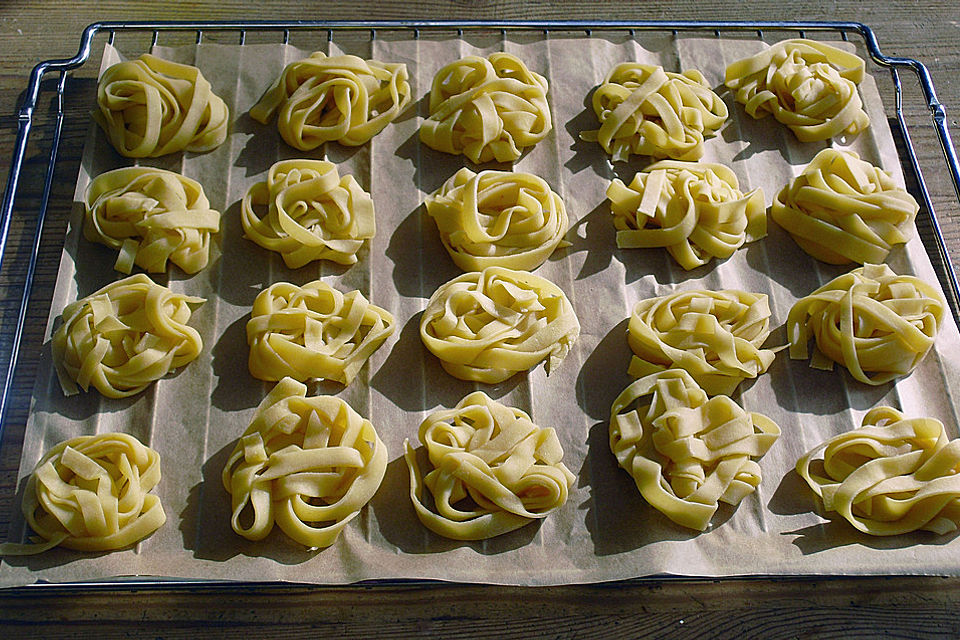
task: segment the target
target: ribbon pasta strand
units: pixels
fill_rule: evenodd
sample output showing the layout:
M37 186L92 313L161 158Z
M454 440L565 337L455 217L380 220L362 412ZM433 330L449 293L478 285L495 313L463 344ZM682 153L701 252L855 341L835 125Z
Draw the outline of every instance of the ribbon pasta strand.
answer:
M410 478L410 497L419 519L430 530L444 537L460 540L482 540L515 530L535 520L544 518L564 505L576 478L562 463L563 451L554 429L537 427L524 411L498 403L479 390L467 396L453 409L434 412L420 425L419 438L427 451L432 469L422 478L414 450L405 440L405 458ZM424 502L424 487L433 498L435 511L430 510Z
M797 462L796 470L820 499L825 510L838 513L860 531L871 535L888 536L923 530L943 535L960 529L960 440L949 440L942 422L931 418L908 418L891 407L882 406L871 410L864 417L860 428L830 438L802 456Z
M136 274L106 286L87 297L65 306L62 315L62 323L52 337L51 348L59 380L65 395L77 394L78 386L85 391L92 385L105 397L120 398L135 395L160 378L195 359L203 348L199 332L187 325L191 315L191 306L203 303L204 299L176 293L165 287L155 284L146 274Z
M494 384L502 381L521 371L526 371L546 359L548 374L563 360L579 336L580 326L571 304L561 289L547 279L522 271L516 271L498 267L489 267L480 272L466 273L444 284L432 295L422 316L420 326L421 339L429 351L439 358L444 369L452 375L461 379Z
M92 116L105 132L114 148L123 156L134 158L157 157L181 151L206 152L218 147L226 139L229 111L224 101L213 92L210 84L196 67L167 61L148 54L144 54L135 60L120 62L108 68L99 79L97 91L97 107Z
M306 386L290 378L283 378L261 402L250 425L238 441L222 471L222 482L232 501L231 526L237 534L254 541L265 539L276 523L290 539L311 548L323 548L332 545L349 522L356 517L377 491L386 470L387 450L370 421L363 418L344 401L333 396L306 397Z
M620 466L630 474L644 499L652 506L680 525L701 531L706 530L721 501L736 506L761 483L761 470L755 459L763 456L780 436L780 428L766 416L744 410L726 395L709 398L688 373L681 369L670 369L636 380L617 397L612 405L609 432L610 447Z
M568 226L568 218L563 201L544 180L532 174L488 170L477 173L463 167L425 200L426 212L435 220L443 243L454 262L465 271L479 271L489 266L498 266L512 269L535 270L561 245Z
M712 258L727 258L746 242L752 242L766 236L766 216L762 190L758 188L744 195L740 190L737 177L728 167L718 164L665 160L653 164L635 175L629 186L616 177L606 189L617 234L617 247L622 248L664 247L684 269L689 270L704 265Z

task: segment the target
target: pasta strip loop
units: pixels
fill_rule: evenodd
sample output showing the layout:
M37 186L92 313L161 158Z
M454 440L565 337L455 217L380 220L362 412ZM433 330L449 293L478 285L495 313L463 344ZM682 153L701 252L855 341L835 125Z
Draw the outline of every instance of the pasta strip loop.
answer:
M960 529L960 440L949 440L942 422L931 418L908 418L891 407L881 406L870 411L864 416L861 428L832 437L808 452L797 461L796 470L821 500L825 510L838 513L859 530L870 535L888 536L921 530L943 535Z
M333 396L306 397L306 386L290 378L283 378L261 402L250 425L236 444L222 472L222 484L232 497L231 526L237 534L254 541L265 539L276 523L290 539L311 548L323 548L332 545L349 522L356 517L377 491L386 470L387 450L370 421L363 418L344 401Z
M666 160L655 163L635 175L628 187L618 177L612 181L606 192L611 205L619 248L637 248L664 247L684 269L689 270L704 265L712 258L727 258L746 242L752 242L766 236L766 215L762 190L756 189L744 195L740 190L736 175L727 167L719 164L687 162Z
M454 409L437 411L425 419L419 430L419 441L426 447L432 469L422 478L414 450L405 440L405 460L410 474L410 496L418 517L427 528L444 537L460 540L483 540L520 528L535 520L544 518L564 505L576 478L562 463L563 451L554 429L537 427L524 411L495 402L482 392L474 392L463 399ZM431 511L422 499L425 487L433 498L435 511Z
M489 266L523 270L535 270L561 245L568 226L568 219L563 201L544 180L532 174L485 170L477 174L467 168L462 168L425 200L426 211L437 223L442 242L453 260L463 271L479 271Z
M709 398L688 373L681 369L671 369L641 378L627 387L613 403L609 431L610 447L621 467L631 475L644 499L679 525L702 531L707 529L720 501L736 506L761 483L761 470L755 459L763 456L780 436L780 429L772 420L758 413L746 412L725 394Z

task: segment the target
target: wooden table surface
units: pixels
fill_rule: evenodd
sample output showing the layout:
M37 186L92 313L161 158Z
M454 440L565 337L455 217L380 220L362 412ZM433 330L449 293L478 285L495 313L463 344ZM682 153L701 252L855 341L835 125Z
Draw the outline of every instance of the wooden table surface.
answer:
M696 580L646 579L625 583L544 588L510 588L430 583L398 583L328 587L265 585L251 589L220 585L126 588L107 585L80 590L49 586L0 591L0 625L6 637L195 637L201 634L233 635L245 631L264 636L335 635L354 637L655 637L659 638L881 636L918 638L960 636L960 580L937 577L812 578ZM360 19L563 19L837 20L862 22L873 28L885 54L915 58L929 67L956 141L960 140L960 5L954 0L898 2L881 1L719 2L711 0L519 3L480 0L351 2L155 1L114 1L71 3L35 0L0 5L0 175L7 175L16 129L16 112L32 66L42 60L75 55L83 26L107 20ZM45 229L23 356L14 384L14 397L0 449L0 531L5 531L15 504L15 481L34 370L29 354L39 347L57 269L65 215L55 204L71 195L84 131L66 126L50 221ZM21 195L0 280L0 336L6 340L19 309L20 292L44 167L44 155L31 147L22 174ZM905 78L906 115L955 266L960 266L960 213L925 106L912 78ZM39 122L49 122L50 104L43 104Z

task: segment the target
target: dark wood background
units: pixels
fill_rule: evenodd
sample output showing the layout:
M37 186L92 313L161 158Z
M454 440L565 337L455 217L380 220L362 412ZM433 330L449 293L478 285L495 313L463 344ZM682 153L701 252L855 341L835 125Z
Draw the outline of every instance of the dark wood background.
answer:
M960 578L908 577L693 580L651 579L612 584L540 588L512 588L434 583L396 583L337 587L186 585L144 588L107 585L81 589L44 586L0 591L0 625L4 637L179 637L251 635L273 637L325 636L370 637L513 637L664 638L736 637L781 638L888 636L910 638L960 637ZM0 3L0 177L8 172L17 126L17 109L31 69L38 61L75 55L82 29L91 22L130 20L340 19L831 20L864 22L874 30L884 54L920 59L930 70L956 143L960 136L960 3L954 0L896 2L888 1L719 2L710 0L538 2L405 0L373 2L134 1L72 2L37 0ZM17 466L34 374L30 353L39 348L57 270L66 214L63 207L72 194L84 132L82 112L90 107L69 105L49 220L45 228L22 358L0 450L0 532L6 531L15 500ZM7 253L0 276L0 339L6 353L12 323L16 320L47 156L40 145L28 149ZM904 76L905 114L955 266L960 266L960 212L926 108L913 76ZM35 129L39 141L50 140L52 104L39 105ZM80 72L68 91L90 94L96 70ZM929 223L920 221L921 233L929 234Z

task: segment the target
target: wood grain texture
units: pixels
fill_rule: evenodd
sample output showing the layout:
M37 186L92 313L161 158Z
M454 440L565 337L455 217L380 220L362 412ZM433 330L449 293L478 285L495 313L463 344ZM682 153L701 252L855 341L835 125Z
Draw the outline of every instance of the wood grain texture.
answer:
M50 586L0 591L0 625L6 637L162 637L233 636L243 633L277 637L325 636L376 637L499 637L680 638L725 637L804 638L837 636L935 638L960 636L956 610L960 600L960 580L923 577L766 580L647 580L615 584L532 589L434 583L318 587L264 586L251 590L225 586L68 590ZM66 4L50 0L0 4L0 174L6 175L16 132L16 110L31 67L42 59L74 56L83 26L101 20L358 19L581 19L854 20L872 26L885 54L916 58L927 64L946 109L955 144L960 144L960 5L954 0L895 2L821 1L740 3L696 0L632 2L539 2L406 0L307 3L282 0L268 3L234 0L196 2L115 0ZM63 232L83 140L85 107L68 98L69 108L49 219L44 231L24 353L39 349L58 264ZM46 160L41 144L28 150L17 211L0 280L0 336L6 336L19 311L20 287L33 234ZM912 78L905 78L906 116L955 265L960 266L960 211L945 173L933 127ZM15 398L0 447L0 531L4 531L17 504L15 478L36 363L26 357L14 382ZM49 104L43 104L34 130L46 140L53 124ZM89 95L96 70L80 72L70 90Z

